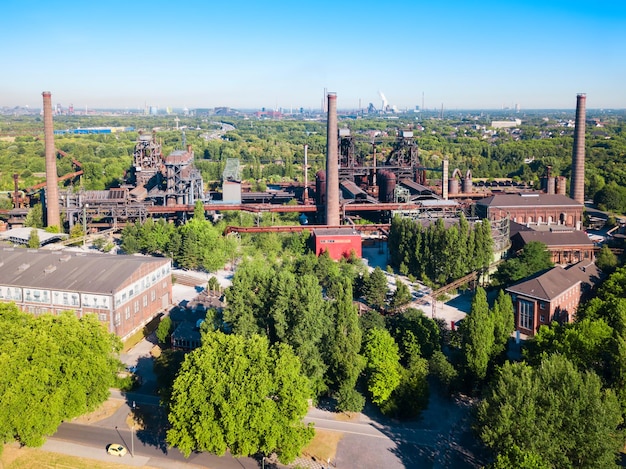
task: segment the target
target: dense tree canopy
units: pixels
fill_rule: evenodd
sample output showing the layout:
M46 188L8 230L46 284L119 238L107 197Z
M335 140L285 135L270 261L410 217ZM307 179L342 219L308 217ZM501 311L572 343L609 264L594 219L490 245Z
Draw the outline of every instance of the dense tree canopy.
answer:
M21 312L12 304L0 304L0 402L0 438L4 443L16 440L26 446L39 446L44 442L44 438L54 433L61 422L93 410L109 397L109 389L120 366L117 354L121 347L120 339L106 331L94 315L89 314L79 319L69 311L58 316L44 315L37 317Z
M537 273L555 266L551 259L551 255L545 244L535 241L531 241L523 247L522 251L517 256L507 260L498 266L498 270L494 275L495 282L501 285L509 285Z
M485 444L496 452L512 460L517 459L520 451L528 456L534 455L550 467L599 468L616 467L616 456L623 443L621 432L618 428L622 421L621 412L617 399L612 391L603 389L599 378L594 372L579 372L571 362L561 355L553 355L544 359L536 369L524 363L505 364L478 408L478 433Z
M470 272L483 270L491 263L493 256L493 242L489 221L477 222L472 229L462 215L458 224L447 227L441 219L425 227L413 220L394 217L389 236L389 247L391 264L403 272L409 273L427 283L442 285L462 277Z
M313 435L312 427L303 425L302 420L306 413L309 394L308 383L300 371L300 362L289 346L282 344L271 346L266 338L256 335L246 338L235 334L227 335L220 332L204 334L202 346L188 354L174 382L169 408L169 419L171 426L167 433L167 443L177 447L187 456L193 451L208 451L222 456L228 448L234 456L247 456L260 453L267 455L276 452L282 462L287 463L293 460Z

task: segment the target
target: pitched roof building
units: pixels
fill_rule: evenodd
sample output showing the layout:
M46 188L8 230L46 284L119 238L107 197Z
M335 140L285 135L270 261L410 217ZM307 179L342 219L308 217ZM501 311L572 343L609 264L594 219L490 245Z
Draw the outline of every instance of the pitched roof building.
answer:
M592 261L595 256L595 245L585 232L576 230L568 231L540 231L529 230L525 231L519 231L511 237L513 251L519 251L526 245L531 242L540 242L546 245L547 249L551 254L552 262L556 264L573 264L583 261Z
M582 298L590 292L600 280L602 274L592 262L581 262L566 269L559 266L553 268L541 274L518 283L506 289L506 292L510 294L513 300L516 330L529 336L533 336L542 325L549 325L553 320L562 323L573 322L579 304Z
M51 313L56 314L67 310L74 311L79 317L86 314L95 314L108 330L124 339L134 333L172 303L171 259L135 256L119 256L90 253L59 251L50 251L16 248L0 248L0 302L14 302L21 310L35 314Z
M578 229L582 228L582 219L583 205L564 195L558 194L532 193L520 193L516 194L498 194L476 201L476 210L479 217L491 220L498 220L508 216L512 222L529 225L562 225Z

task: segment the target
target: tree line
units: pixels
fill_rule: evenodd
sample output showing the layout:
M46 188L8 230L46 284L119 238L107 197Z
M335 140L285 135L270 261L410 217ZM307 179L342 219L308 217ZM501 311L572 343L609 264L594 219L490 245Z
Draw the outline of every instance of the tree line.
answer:
M462 214L458 222L446 227L442 218L425 226L413 220L396 216L392 221L389 237L390 264L404 274L410 274L419 280L430 285L441 286L475 271L484 271L493 260L493 241L489 220L476 221L472 227Z

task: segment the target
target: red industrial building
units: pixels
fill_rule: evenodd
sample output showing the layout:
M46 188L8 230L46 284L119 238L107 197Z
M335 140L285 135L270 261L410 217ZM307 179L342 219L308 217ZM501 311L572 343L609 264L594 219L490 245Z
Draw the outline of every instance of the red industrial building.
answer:
M520 193L518 194L498 194L476 201L476 214L481 218L486 218L493 221L508 217L511 221L529 226L541 225L570 227L580 231L582 227L583 204L576 201L564 195L556 194L530 193Z
M313 230L313 240L315 252L318 256L327 251L332 259L337 260L348 257L353 253L358 258L362 258L362 243L361 234L352 228L347 228L317 228Z

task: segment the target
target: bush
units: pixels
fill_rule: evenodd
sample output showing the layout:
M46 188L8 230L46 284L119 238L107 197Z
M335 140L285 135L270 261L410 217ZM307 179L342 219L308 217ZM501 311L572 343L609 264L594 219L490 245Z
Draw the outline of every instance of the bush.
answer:
M336 393L335 397L337 401L336 409L342 412L360 412L364 408L365 402L364 396L352 387L344 386Z

